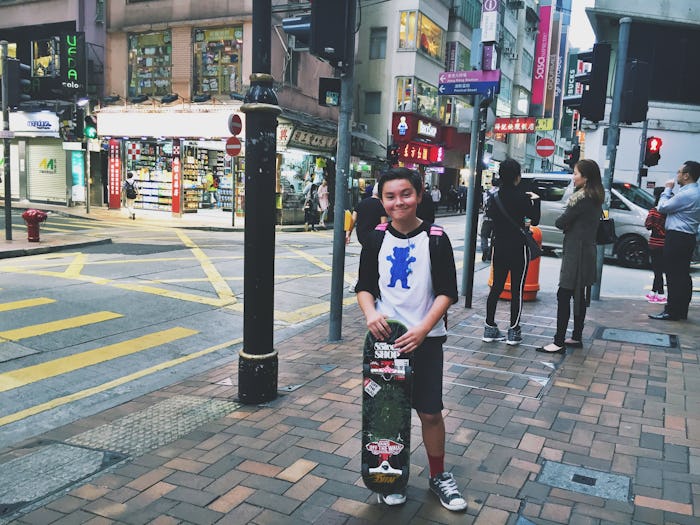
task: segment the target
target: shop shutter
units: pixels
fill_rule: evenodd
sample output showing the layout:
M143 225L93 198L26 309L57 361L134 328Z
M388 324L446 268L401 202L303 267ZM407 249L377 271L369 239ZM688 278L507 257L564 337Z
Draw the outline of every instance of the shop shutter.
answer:
M172 70L172 92L177 93L186 98L190 98L189 85L192 79L192 66L193 56L192 29L189 27L175 27L171 29L172 33L172 52L171 56Z
M67 203L66 170L66 153L63 149L60 141L53 139L29 139L27 146L27 155L28 200L33 201L60 202Z

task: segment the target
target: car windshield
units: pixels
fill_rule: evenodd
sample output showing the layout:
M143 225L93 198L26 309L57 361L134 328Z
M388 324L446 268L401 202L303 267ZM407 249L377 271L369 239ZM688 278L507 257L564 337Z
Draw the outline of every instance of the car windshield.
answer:
M648 210L654 207L654 197L643 189L630 183L614 183L613 186L623 197L635 204Z

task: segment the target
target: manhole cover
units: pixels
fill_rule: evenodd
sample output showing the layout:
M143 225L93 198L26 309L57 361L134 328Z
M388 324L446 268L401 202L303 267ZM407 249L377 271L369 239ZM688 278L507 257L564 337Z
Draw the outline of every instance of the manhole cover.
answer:
M626 502L630 500L630 478L626 476L611 474L581 467L572 466L546 460L537 481L551 486L603 498Z
M0 517L6 517L31 503L61 490L125 458L117 454L57 443L43 446L32 452L0 464Z
M594 338L598 339L636 344L640 344L670 348L678 348L678 336L671 334L622 329L601 327L597 329Z

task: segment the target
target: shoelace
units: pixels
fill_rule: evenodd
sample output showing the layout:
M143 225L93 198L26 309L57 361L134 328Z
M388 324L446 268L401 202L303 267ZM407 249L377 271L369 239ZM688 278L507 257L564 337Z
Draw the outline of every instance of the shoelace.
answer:
M445 478L438 481L438 485L441 491L445 493L447 496L451 496L455 495L460 496L460 494L456 483L453 477L451 476Z

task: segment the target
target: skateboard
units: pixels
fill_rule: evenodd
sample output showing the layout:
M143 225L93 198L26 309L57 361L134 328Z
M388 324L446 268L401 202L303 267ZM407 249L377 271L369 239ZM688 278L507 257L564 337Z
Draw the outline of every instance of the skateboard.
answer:
M393 342L408 330L401 322L389 320L391 335L386 341L378 341L369 331L365 337L363 353L362 451L362 473L363 481L367 488L381 495L403 493L409 479L411 418L412 380L413 372L409 355L404 356L394 349Z

